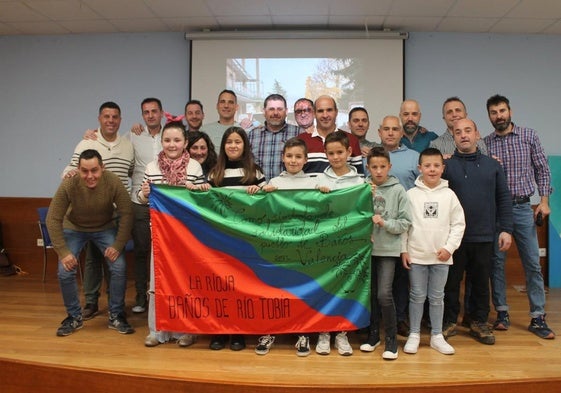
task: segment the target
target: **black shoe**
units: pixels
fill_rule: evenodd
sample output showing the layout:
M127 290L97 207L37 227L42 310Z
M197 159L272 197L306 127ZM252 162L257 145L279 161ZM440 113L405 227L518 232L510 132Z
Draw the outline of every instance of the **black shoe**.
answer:
M368 335L366 341L362 344L360 346L360 350L364 352L370 352L375 351L376 347L380 345L380 338L379 331L377 330L369 330Z
M216 336L212 336L210 341L209 348L213 350L220 350L225 348L226 336L224 335L214 335Z
M126 317L124 313L120 313L116 314L110 314L108 322L108 328L116 330L122 334L131 334L135 332L135 329L127 322Z
M398 358L398 349L396 336L386 336L385 341L385 350L382 355L383 359L388 360L394 360Z
M245 343L245 339L243 335L232 335L230 341L230 349L234 351L239 351L245 349L246 345Z
M96 303L87 303L82 312L82 316L83 320L89 320L96 316L98 313L98 304Z
M82 328L83 326L83 317L81 316L73 317L68 314L67 318L62 321L61 326L57 330L57 336L67 336Z
M408 337L410 332L410 329L408 324L406 321L402 320L397 323L397 334L404 337Z

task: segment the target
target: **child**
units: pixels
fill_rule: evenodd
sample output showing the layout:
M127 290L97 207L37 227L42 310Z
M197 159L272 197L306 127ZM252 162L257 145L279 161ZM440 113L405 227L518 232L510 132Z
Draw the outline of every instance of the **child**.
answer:
M196 160L191 159L185 149L187 144L184 128L182 122L170 122L164 126L161 136L162 151L158 154L158 159L147 164L142 185L138 195L138 200L142 203L147 204L150 192L150 183L157 184L166 184L191 187L201 179L203 173L200 165ZM155 288L154 277L154 261L151 257L150 270L150 279L148 321L150 333L145 339L145 346L153 347L175 338L179 346L184 347L192 345L196 339L194 335L175 332L157 331L155 327L155 313L154 292Z
M410 225L409 208L405 190L396 177L389 174L391 166L389 153L380 147L373 147L367 157L367 168L370 174L373 196L374 215L372 218L374 225L372 236L373 248L372 252L371 303L371 323L367 340L360 348L363 352L372 352L380 344L379 331L379 315L381 314L384 323L385 337L385 349L382 355L383 359L390 360L398 359L396 310L393 298L392 287L396 266L400 262L401 244L401 234L407 231Z
M203 184L198 187L202 190L209 190L211 186L218 187L238 188L245 189L250 194L256 194L265 184L265 178L261 170L254 160L246 132L240 127L233 126L226 129L222 137L219 155L216 165L210 171L208 177L208 183ZM236 351L242 350L246 347L244 335L236 334L231 336L230 343L230 349ZM223 335L214 335L211 339L209 346L211 350L220 350L224 348L227 336Z
M362 175L357 172L356 168L346 163L352 152L349 137L347 132L338 130L327 135L324 142L325 152L330 165L325 170L318 178L318 187L322 192L326 192L365 183ZM346 332L341 332L336 335L335 344L339 354L343 356L348 356L352 355L353 351L348 341ZM322 332L319 335L316 347L316 352L321 355L326 355L330 353L330 332Z
M441 179L444 168L443 156L436 148L428 148L420 154L418 167L421 174L416 180L414 188L410 189L407 193L411 207L412 224L408 232L403 236L402 253L403 266L409 270L410 284L410 296L409 311L411 331L404 348L405 353L413 354L417 352L420 340L420 328L424 302L428 293L431 328L430 346L443 354L455 354L454 348L445 341L442 331L444 304L444 290L448 275L448 269L452 262L452 254L460 245L465 227L464 212L456 194L448 188L448 181Z
M262 188L267 192L272 192L279 189L313 189L317 188L317 175L313 174L305 174L302 170L307 161L308 150L304 141L296 137L286 140L282 154L282 161L286 169L278 176L271 179L267 185ZM265 335L258 338L258 344L255 349L255 352L260 355L264 355L268 353L275 339L273 335ZM304 357L310 355L309 337L304 335L300 335L296 344L297 352L297 356Z

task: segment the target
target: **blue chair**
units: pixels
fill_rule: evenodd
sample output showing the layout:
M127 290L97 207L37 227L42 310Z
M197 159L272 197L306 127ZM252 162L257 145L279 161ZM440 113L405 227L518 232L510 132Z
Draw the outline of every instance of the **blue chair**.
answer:
M43 252L44 256L43 261L43 276L42 281L45 282L46 280L46 272L48 259L47 250L53 248L52 242L49 235L46 224L46 218L48 211L49 207L41 207L37 209L39 220L38 222L41 235L43 242ZM83 275L80 261L78 259L78 267L79 277L83 283Z

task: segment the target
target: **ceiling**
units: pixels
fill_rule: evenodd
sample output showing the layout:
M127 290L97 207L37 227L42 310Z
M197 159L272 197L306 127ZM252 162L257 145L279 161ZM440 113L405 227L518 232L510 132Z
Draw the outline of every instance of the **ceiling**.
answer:
M134 32L179 32L211 30L257 29L261 30L304 29L345 29L392 30L410 32L457 32L523 34L561 34L561 0L556 0L0 0L0 35L33 35Z

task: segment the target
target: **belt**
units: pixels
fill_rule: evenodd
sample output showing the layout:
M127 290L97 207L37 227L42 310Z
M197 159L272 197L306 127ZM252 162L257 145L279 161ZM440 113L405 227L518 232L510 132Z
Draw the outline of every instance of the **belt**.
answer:
M529 203L530 201L530 197L528 196L514 196L512 200L514 205L518 204L522 204Z

